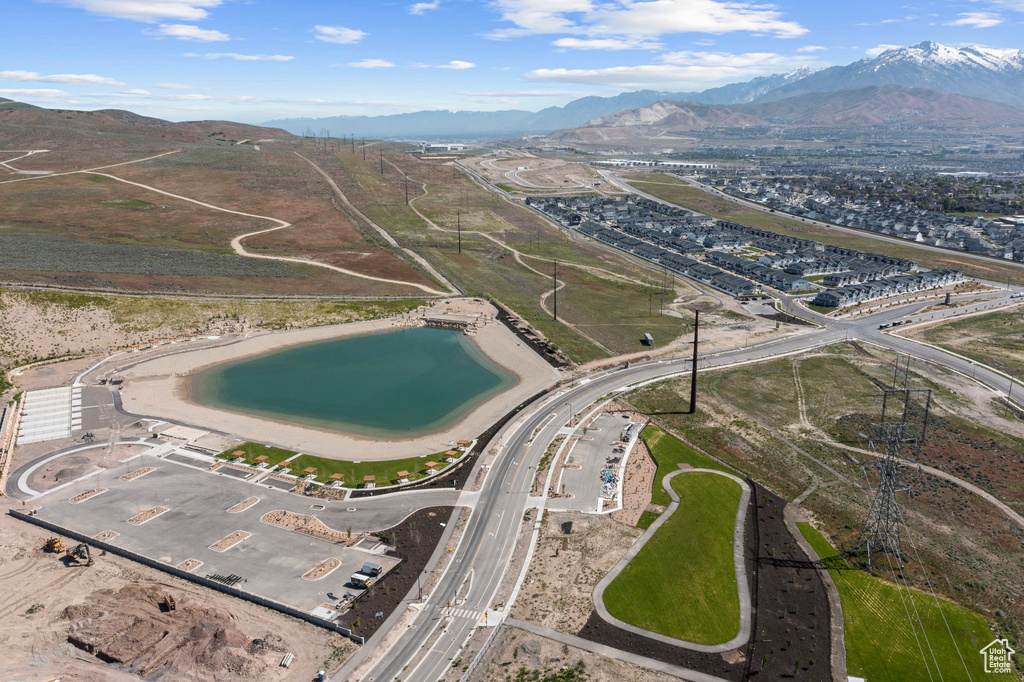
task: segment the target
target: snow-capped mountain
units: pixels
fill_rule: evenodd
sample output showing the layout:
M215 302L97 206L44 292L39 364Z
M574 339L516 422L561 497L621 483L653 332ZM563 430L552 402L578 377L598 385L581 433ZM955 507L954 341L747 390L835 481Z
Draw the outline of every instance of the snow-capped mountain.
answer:
M768 92L760 101L773 101L809 92L827 92L851 88L893 84L914 88L928 88L1024 107L1024 52L1016 49L996 49L976 46L952 47L926 41L913 46L890 49L873 58L866 58L848 65L830 67Z

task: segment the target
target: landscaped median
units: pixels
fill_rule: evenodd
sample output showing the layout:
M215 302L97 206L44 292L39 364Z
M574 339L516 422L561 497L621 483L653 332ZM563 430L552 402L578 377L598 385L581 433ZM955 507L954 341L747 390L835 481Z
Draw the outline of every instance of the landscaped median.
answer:
M734 477L710 471L679 471L666 481L679 498L678 506L656 528L632 559L627 554L625 566L617 565L610 583L600 582L595 592L595 600L602 600L608 614L617 621L666 637L703 648L730 643L729 649L740 645L731 640L744 637L740 590L747 596L747 585L737 586L736 549L736 524L745 489ZM749 602L746 598L747 618L749 622Z
M827 540L809 524L801 522L796 525L827 567L840 595L843 614L848 674L871 680L898 680L902 682L933 680L958 681L963 680L1008 681L1018 679L1014 674L986 673L980 651L996 638L981 616L946 600L875 577L853 567L840 557Z

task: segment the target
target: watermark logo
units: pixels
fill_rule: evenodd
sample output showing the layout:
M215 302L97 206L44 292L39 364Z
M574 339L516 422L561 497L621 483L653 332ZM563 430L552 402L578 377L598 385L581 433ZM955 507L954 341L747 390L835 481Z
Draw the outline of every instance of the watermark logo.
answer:
M1009 645L1008 640L1004 639L996 639L980 650L980 652L984 659L984 671L987 673L1012 673L1012 668L1011 657L1015 652Z

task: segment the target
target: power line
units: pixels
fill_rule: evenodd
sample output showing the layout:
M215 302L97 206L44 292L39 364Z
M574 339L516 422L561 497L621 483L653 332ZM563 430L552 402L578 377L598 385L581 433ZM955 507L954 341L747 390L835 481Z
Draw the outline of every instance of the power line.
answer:
M932 586L931 580L928 576L915 544L908 530L907 537L915 554L917 561L920 566L931 595L953 643L969 680L973 680L954 636ZM901 520L906 528L905 518L900 511Z

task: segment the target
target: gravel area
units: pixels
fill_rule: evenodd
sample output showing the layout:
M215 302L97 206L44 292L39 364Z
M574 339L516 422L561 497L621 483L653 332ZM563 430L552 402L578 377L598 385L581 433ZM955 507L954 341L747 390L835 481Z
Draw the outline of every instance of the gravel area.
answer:
M77 504L93 497L107 491L107 488L98 488L82 492L68 499L70 504Z
M259 498L254 496L255 497L250 497L237 504L226 510L230 513L235 513L243 511L254 505L259 502Z
M350 546L356 543L364 536L358 533L352 534L330 528L314 516L294 513L281 510L276 510L265 514L260 518L261 522L300 532L329 541Z
M210 545L210 549L221 552L225 551L235 545L252 536L248 532L239 530Z
M312 581L322 579L332 572L341 565L340 560L332 557L318 563L315 567L303 575L303 579Z
M149 509L129 519L128 522L134 525L140 525L170 510L166 507L157 506Z
M120 477L120 480L125 481L130 481L149 473L155 469L152 467L144 467L131 472Z

